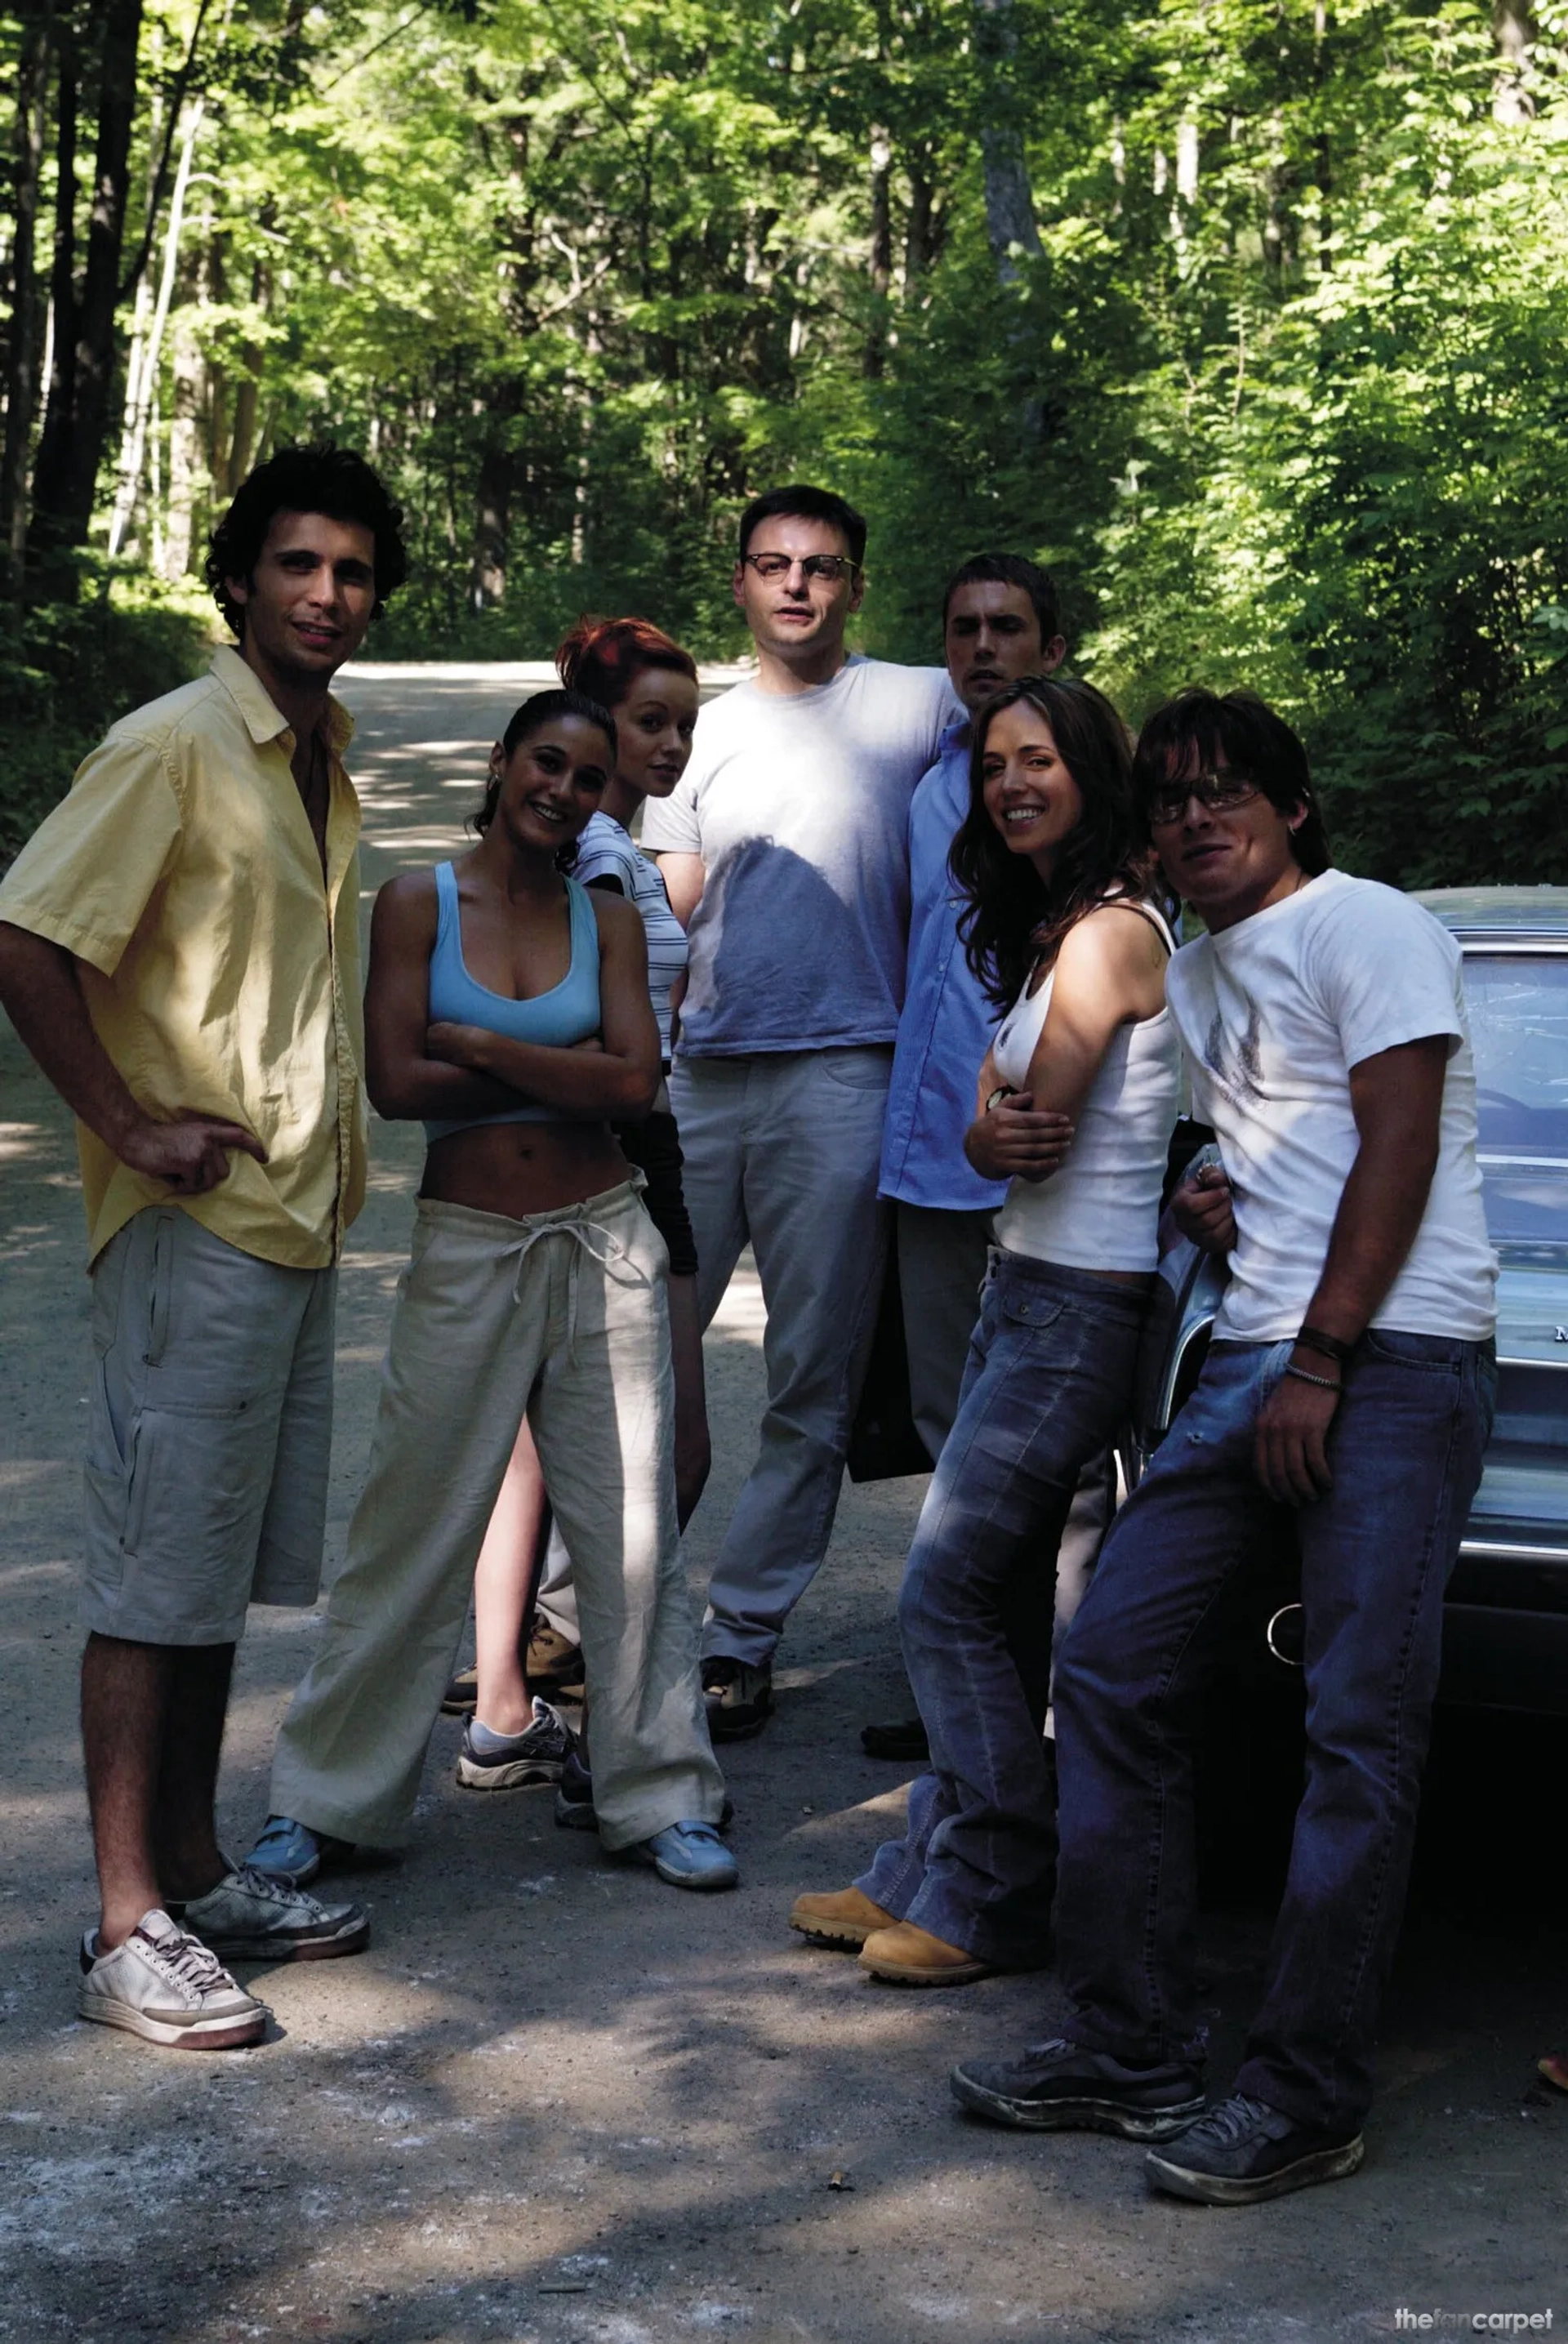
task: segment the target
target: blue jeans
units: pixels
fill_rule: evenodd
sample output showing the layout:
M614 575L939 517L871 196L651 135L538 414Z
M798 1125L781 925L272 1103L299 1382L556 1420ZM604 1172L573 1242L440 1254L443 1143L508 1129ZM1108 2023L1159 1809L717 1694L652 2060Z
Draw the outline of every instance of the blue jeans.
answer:
M954 1424L934 1473L908 1561L898 1606L904 1658L930 1744L931 1768L912 1785L905 1839L884 1845L858 1885L877 1905L1000 1967L1031 1968L1046 1958L1056 1864L1055 1801L1041 1735L1047 1703L1057 1548L1084 1463L1104 1450L1126 1415L1146 1294L1098 1274L1045 1263L994 1250Z
M1270 1950L1266 1989L1234 2086L1313 2127L1354 2129L1372 2098L1371 2042L1401 1917L1441 1654L1443 1596L1482 1469L1496 1395L1492 1346L1379 1329L1356 1347L1329 1444L1334 1483L1327 1496L1297 1510L1305 1634L1307 1765L1285 1893ZM1059 1970L1076 2009L1063 2032L1132 2063L1199 2059L1191 1740L1210 1657L1205 1627L1224 1587L1290 1517L1266 1496L1252 1470L1254 1421L1290 1358L1290 1345L1216 1345L1195 1390L1111 1531L1094 1581L1059 1656L1055 1692L1061 1835L1057 1923Z

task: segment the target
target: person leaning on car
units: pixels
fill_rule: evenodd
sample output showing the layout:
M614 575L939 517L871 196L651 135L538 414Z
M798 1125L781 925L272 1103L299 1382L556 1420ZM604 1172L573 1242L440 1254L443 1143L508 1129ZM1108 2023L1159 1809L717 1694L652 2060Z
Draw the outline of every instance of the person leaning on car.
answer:
M966 2064L953 2076L959 2098L997 2120L1037 2128L1087 2127L1158 2143L1146 2161L1153 2187L1204 2203L1247 2204L1356 2170L1371 2091L1371 2045L1401 1915L1440 1658L1444 1591L1480 1476L1494 1405L1494 1256L1487 1236L1476 1152L1475 1085L1455 943L1426 911L1391 889L1333 871L1304 753L1290 729L1258 700L1190 692L1155 712L1139 741L1137 774L1168 883L1202 915L1209 933L1174 955L1167 994L1190 1066L1195 1112L1216 1129L1224 1168L1178 1188L1177 1218L1197 1243L1230 1259L1230 1276L1200 1379L1112 1530L1057 1667L1056 1702L1061 1825L1056 1919L1059 1970L1072 2004L1059 2037L1011 2062ZM1221 1588L1292 1512L1300 1549L1307 1699L1307 1775L1264 1989L1230 2096L1205 2112L1196 1949L1191 1743Z
M329 1907L228 1864L215 1839L213 1802L232 1662L248 1601L310 1604L319 1590L330 1440L336 1261L365 1189L366 1126L358 927L359 805L342 761L352 722L327 689L406 570L398 511L371 468L346 450L283 449L246 480L213 536L207 577L239 644L216 652L208 676L123 718L91 756L0 885L0 998L41 1069L76 1115L92 1277L94 1362L87 1432L82 1726L102 1913L81 1949L80 2015L171 2047L210 2048L260 2040L268 2014L228 1975L221 1961L357 1953L369 1930L357 1907Z

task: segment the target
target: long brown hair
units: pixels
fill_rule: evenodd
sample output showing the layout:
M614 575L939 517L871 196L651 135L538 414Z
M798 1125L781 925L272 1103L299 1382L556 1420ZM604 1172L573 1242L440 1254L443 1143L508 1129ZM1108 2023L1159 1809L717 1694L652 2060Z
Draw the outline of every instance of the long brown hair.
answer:
M969 965L996 1007L1009 1007L1022 991L1035 965L1053 960L1069 927L1107 898L1127 894L1140 901L1158 892L1157 863L1133 791L1131 741L1118 712L1105 696L1087 682L1037 676L1019 679L986 702L971 722L969 807L950 850L950 870L967 904L958 924ZM1048 886L1027 857L1010 851L984 803L984 753L989 727L1000 710L1026 702L1041 714L1083 800L1082 819L1061 848Z

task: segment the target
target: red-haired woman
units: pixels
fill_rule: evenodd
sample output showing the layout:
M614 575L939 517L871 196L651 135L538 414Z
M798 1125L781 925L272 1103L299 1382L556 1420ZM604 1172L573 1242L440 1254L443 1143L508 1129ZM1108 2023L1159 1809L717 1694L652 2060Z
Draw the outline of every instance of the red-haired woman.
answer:
M648 621L627 618L580 621L559 647L556 663L564 684L592 697L616 718L617 753L614 774L579 842L572 874L583 885L625 894L642 916L648 947L650 991L668 1074L673 1018L684 984L688 946L655 864L636 847L630 828L645 798L668 796L688 763L699 701L697 670L689 654ZM593 1814L584 1772L545 1702L534 1702L525 1670L527 1613L545 1516L542 1484L526 1420L475 1571L477 1660L473 1720L465 1733L457 1772L467 1788L503 1789L561 1779L560 1819L588 1824ZM643 1203L671 1253L668 1297L675 1382L675 1477L679 1519L683 1526L701 1496L710 1464L693 1240L682 1191L682 1160L675 1122L663 1087L652 1112L640 1124L616 1127L622 1151L647 1178ZM569 1563L557 1536L547 1569L541 1626L556 1685L579 1674ZM466 1707L464 1680L458 1680L450 1705Z

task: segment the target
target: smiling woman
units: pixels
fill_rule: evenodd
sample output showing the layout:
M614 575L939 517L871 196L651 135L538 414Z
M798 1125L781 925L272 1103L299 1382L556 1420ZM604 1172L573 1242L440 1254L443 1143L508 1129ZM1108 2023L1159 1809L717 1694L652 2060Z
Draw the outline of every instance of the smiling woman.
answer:
M525 702L492 751L477 847L459 861L391 881L376 904L367 1005L369 1089L383 1116L425 1119L429 1144L412 1256L394 1314L369 1478L330 1600L323 1648L284 1723L273 1773L273 1816L251 1861L279 1877L309 1877L329 1840L389 1845L406 1834L427 1743L455 1662L480 1547L526 1412L548 1495L578 1565L583 1659L594 1710L594 1798L605 1846L634 1852L679 1885L728 1887L738 1875L714 1830L723 1797L697 1689L696 1632L681 1571L675 1514L666 1254L610 1121L647 1114L660 1078L660 1039L649 999L642 921L631 903L586 890L558 866L604 797L615 763L615 720L582 692L561 689ZM541 1702L531 1735L531 1780L559 1779L572 1741L560 1716Z

